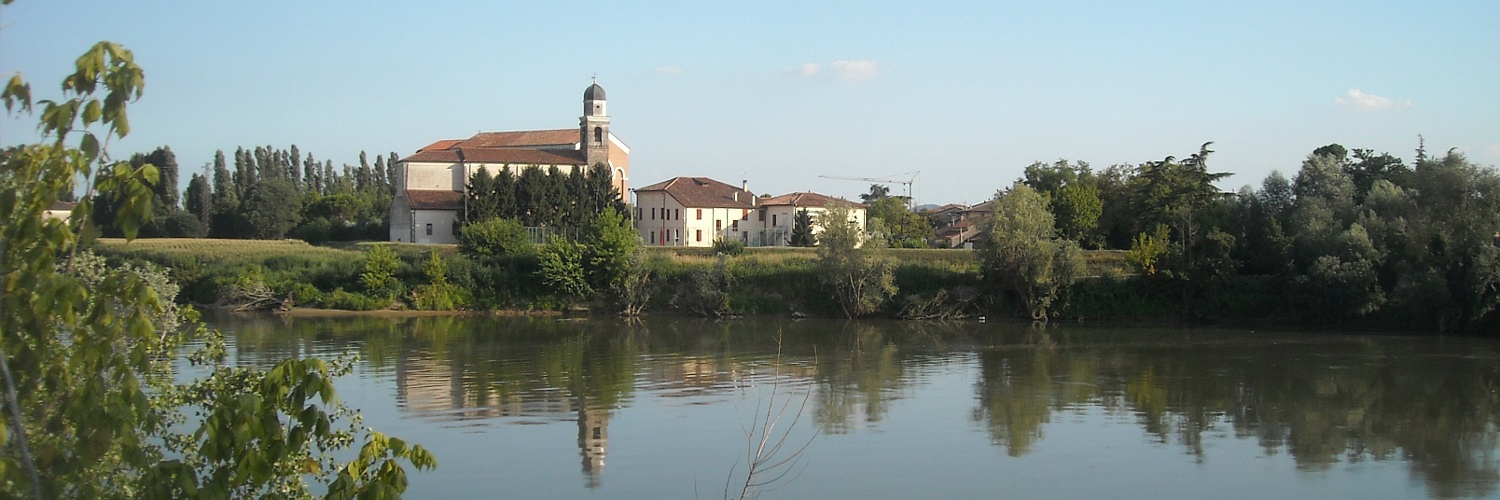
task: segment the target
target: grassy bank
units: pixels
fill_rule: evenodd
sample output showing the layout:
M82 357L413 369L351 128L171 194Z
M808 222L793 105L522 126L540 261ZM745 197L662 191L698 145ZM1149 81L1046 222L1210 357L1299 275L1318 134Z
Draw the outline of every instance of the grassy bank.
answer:
M431 252L437 252L446 267L445 279L457 288L461 308L479 310L558 310L569 306L539 282L537 259L529 256L479 260L457 253L455 246L375 242L349 243L333 246L315 246L296 240L142 239L131 241L100 239L95 250L115 261L147 261L168 267L183 286L181 300L198 303L222 302L227 288L259 280L270 293L292 306L358 310L417 308L409 295L431 279L423 271ZM721 256L706 248L651 248L646 250L653 283L648 312L694 314L778 314L796 312L817 315L838 315L836 306L818 284L814 248L750 248L735 256ZM896 261L895 280L900 292L884 311L894 317L913 307L964 307L977 312L997 305L980 279L979 257L972 251L940 249L889 249L887 254ZM377 245L393 249L399 261L394 273L401 286L391 301L376 300L362 285L361 276L366 270L366 251ZM1090 276L1120 277L1130 271L1121 251L1086 251Z

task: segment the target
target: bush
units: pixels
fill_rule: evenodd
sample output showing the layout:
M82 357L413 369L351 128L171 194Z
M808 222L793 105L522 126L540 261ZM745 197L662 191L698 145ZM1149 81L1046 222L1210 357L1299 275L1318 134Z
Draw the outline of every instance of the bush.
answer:
M494 257L531 254L535 252L535 247L531 242L525 229L517 219L507 218L493 218L468 224L461 229L459 251L465 254L484 257Z
M737 256L742 255L745 251L746 245L742 240L732 239L716 238L713 243L713 250L716 254L720 254L732 256Z

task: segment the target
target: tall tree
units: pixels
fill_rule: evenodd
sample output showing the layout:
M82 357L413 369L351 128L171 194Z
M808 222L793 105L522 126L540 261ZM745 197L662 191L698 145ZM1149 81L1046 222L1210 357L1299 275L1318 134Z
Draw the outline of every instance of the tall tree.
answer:
M788 238L787 245L795 247L811 247L817 244L816 238L813 231L814 225L813 218L808 209L804 208L798 210L794 215L792 230Z
M185 209L196 217L204 227L209 227L212 218L213 208L213 196L212 189L206 171L204 175L193 173L188 185L184 202Z
M1046 321L1053 312L1053 304L1060 294L1083 270L1082 253L1076 242L1056 237L1053 219L1042 196L1024 183L1017 183L1008 190L997 193L994 203L994 214L988 224L989 243L981 251L984 275L1006 293L1011 295L1033 321Z

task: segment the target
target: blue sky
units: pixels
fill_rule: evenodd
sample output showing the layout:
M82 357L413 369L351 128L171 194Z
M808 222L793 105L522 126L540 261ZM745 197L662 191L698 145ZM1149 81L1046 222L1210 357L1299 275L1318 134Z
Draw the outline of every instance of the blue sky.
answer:
M1410 161L1420 133L1432 152L1456 148L1481 166L1500 162L1500 1L1148 2L310 2L296 1L212 2L20 0L0 11L0 74L22 73L45 99L78 54L98 39L119 42L132 49L147 75L146 96L131 108L133 133L111 149L118 155L171 145L186 175L211 160L214 150L257 145L298 148L338 163L356 163L358 151L408 153L437 139L469 137L474 132L577 127L582 93L595 73L607 92L614 130L632 149L630 184L639 187L678 175L710 176L731 183L748 179L752 192L777 194L805 189L854 198L869 183L818 178L822 175L879 177L919 170L915 191L921 203L977 203L1009 184L1033 161L1084 160L1097 168L1191 154L1205 141L1215 141L1209 168L1234 173L1221 187L1257 186L1272 169L1292 176L1307 153L1327 143L1385 151ZM33 120L0 120L0 143L33 141Z

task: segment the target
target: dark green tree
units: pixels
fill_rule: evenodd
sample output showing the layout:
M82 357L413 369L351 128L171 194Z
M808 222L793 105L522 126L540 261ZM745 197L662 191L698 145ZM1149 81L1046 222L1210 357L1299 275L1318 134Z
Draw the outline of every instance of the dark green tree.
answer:
M244 235L257 239L281 239L301 221L301 198L295 187L286 179L272 179L258 182L241 203L240 220L244 225Z
M799 247L811 247L817 245L817 240L813 232L814 223L813 218L808 210L804 208L797 211L794 215L793 225L792 230L787 242L788 246Z

